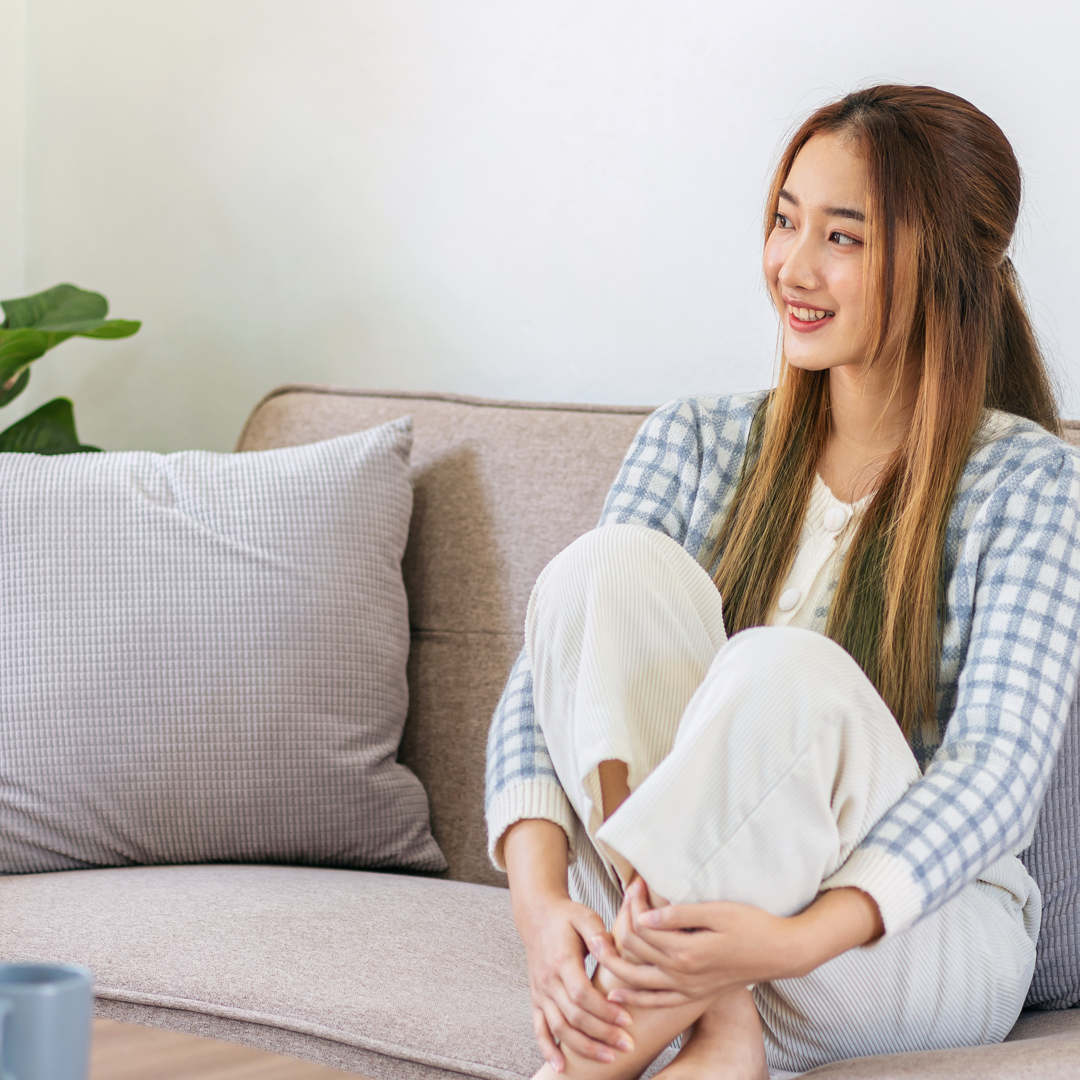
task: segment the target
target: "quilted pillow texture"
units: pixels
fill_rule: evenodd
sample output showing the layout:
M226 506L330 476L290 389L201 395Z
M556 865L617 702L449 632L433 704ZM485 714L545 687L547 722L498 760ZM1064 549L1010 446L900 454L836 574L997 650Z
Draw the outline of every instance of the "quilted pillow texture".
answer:
M401 566L413 501L407 471L413 431L407 418L364 432L305 446L242 454L125 452L48 457L0 453L0 873L165 863L252 862L439 870L446 864L430 833L426 793L417 778L394 760L406 715L409 626Z
M1042 922L1037 947L1036 966L1027 1001L1027 1005L1047 1009L1069 1008L1080 1002L1080 701L1074 698L1058 756L1036 826L1033 842L1020 856L1040 888L1043 900Z

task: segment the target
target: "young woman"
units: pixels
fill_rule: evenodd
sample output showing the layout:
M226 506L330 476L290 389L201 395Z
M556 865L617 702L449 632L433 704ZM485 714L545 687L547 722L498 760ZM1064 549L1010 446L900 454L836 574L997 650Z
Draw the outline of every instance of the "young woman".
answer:
M763 1077L770 1066L796 1072L845 1057L1001 1041L1021 1010L1032 974L1041 898L1016 855L1029 841L1080 667L1080 459L1059 437L1055 404L1007 253L1021 200L1018 164L1001 129L964 99L927 87L874 86L817 111L795 134L775 175L767 206L764 274L784 330L779 385L769 394L681 399L658 410L637 433L595 531L576 541L544 570L530 600L524 648L495 714L489 744L487 812L493 860L507 869L514 912L528 957L536 1036L547 1063L540 1073L582 1080L629 1080L681 1031L684 1045L664 1078Z

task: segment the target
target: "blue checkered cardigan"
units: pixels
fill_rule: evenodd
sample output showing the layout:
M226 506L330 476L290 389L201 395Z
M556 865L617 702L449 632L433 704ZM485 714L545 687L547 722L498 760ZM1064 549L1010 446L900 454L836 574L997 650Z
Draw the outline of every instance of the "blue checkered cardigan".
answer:
M858 886L876 899L890 936L941 905L1003 855L1027 847L1061 737L1080 666L1080 454L1029 420L991 412L961 480L948 526L945 551L947 588L936 741L912 746L925 773L874 828L829 884ZM752 418L762 394L679 399L652 413L637 433L604 506L599 525L633 523L664 531L699 561L707 559L734 494ZM555 774L534 714L530 665L524 650L512 671L493 718L488 741L486 811L492 859L501 866L501 838L511 823L527 818L548 818L575 836L573 812Z

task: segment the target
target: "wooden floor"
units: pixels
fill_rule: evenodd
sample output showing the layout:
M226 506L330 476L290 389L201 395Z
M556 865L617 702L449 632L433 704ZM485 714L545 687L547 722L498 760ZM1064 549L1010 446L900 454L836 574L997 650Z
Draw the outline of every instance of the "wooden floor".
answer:
M238 1080L341 1080L346 1077L356 1080L357 1075L251 1048L190 1035L99 1018L93 1021L90 1080Z

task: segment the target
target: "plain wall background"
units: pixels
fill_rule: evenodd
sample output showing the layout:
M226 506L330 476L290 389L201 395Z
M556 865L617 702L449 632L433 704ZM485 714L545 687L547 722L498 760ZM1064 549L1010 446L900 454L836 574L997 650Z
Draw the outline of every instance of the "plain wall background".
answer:
M1028 182L1015 259L1064 390L1065 413L1080 417L1080 332L1074 319L1080 226L1073 195L1080 163L1080 15L1075 4L923 0L890 6L851 2L735 4L706 0L382 0L0 0L0 284L6 296L69 281L107 293L115 316L144 319L143 332L127 342L69 342L37 364L29 392L0 416L6 424L56 393L74 398L82 439L112 449L230 448L254 401L279 382L314 381L554 400L656 403L685 393L749 389L771 380L776 333L759 272L761 202L770 166L791 123L822 101L870 81L929 82L968 97L998 121L1014 143Z

